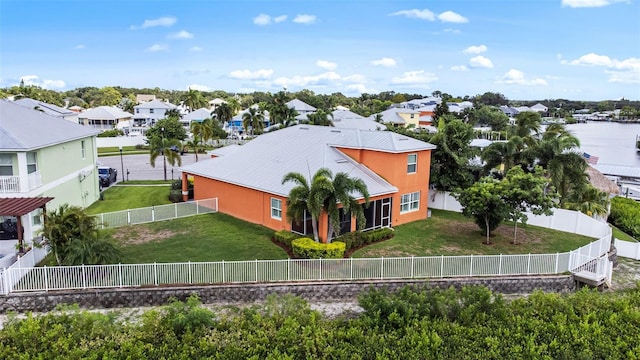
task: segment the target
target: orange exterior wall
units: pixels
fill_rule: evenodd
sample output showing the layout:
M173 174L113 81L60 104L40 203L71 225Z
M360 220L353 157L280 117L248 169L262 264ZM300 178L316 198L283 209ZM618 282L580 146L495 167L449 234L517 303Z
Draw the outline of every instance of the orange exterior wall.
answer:
M214 198L218 198L218 211L252 223L259 224L277 231L280 230L290 230L291 226L286 219L286 198L220 181L199 176L194 176L194 200ZM279 220L271 217L271 198L276 198L282 201L282 218Z
M427 218L427 213L429 190L429 179L431 150L426 150L414 152L398 153L388 153L370 150L339 148L342 152L363 164L393 185L398 188L398 192L392 195L392 222L393 226L404 224L416 220ZM420 203L419 210L400 214L401 195L411 193L420 191ZM407 162L409 154L417 154L417 172L412 174L407 174Z

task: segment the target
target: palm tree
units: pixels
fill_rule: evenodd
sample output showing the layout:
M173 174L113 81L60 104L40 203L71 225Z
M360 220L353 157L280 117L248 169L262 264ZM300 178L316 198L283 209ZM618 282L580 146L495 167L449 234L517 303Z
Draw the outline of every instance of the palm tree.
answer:
M203 145L198 137L194 137L194 138L188 141L187 142L184 146L187 148L193 149L194 151L195 158L195 162L198 162L198 152L202 150L204 148Z
M610 200L607 193L598 189L588 184L585 188L580 191L575 191L570 195L569 199L565 202L564 207L568 209L579 211L589 216L606 216L608 212L608 208Z
M213 126L214 128L214 119L208 118L200 122L195 121L191 123L191 131L194 138L198 138L202 144L208 143L207 142L212 139L214 131Z
M588 176L586 172L587 164L582 155L574 152L566 152L558 155L548 162L547 169L551 183L557 191L559 196L559 207L563 207L571 193L575 191L582 191L588 184Z
M373 116L373 120L376 122L381 123L383 122L383 115L379 113L378 113Z
M580 144L579 140L562 124L550 124L542 135L536 151L538 162L538 164L544 168L547 168L549 162L562 153L579 148Z
M334 125L332 121L333 115L329 113L326 113L324 110L320 109L313 113L308 115L308 118L311 124L315 125L324 126L328 126L333 127Z
M88 265L109 264L118 263L122 257L122 252L116 243L102 236L95 235L86 237L73 239L69 245L66 256L64 260L64 265Z
M181 116L180 111L176 108L172 108L174 109L170 109L165 112L165 118L170 119L175 119L180 120Z
M229 122L233 117L233 111L231 107L226 103L221 103L214 111L214 113L218 121L223 124Z
M175 151L173 150L181 146L180 140L166 138L152 137L149 142L150 152L150 165L155 168L155 161L159 155L163 155L164 173L164 180L167 181L167 159L173 167L176 163L181 167L181 157L179 151Z
M332 174L330 170L326 168L319 168L309 181L302 174L295 172L289 172L283 177L282 184L290 182L296 184L290 191L288 196L286 216L290 221L298 223L304 218L305 211L311 215L313 232L315 241L319 243L318 228L318 220L322 211L326 197L327 189L332 187L332 182L331 180Z
M251 136L253 136L256 130L261 131L264 129L264 115L262 111L253 107L250 107L247 112L242 115L243 122L243 126L246 132L251 127Z
M187 92L181 98L184 105L188 108L190 112L200 108L207 107L208 103L207 101L199 91L189 88Z
M340 236L340 218L339 214L340 210L338 204L342 205L342 209L345 214L353 214L356 218L356 223L359 229L363 228L366 221L363 208L358 201L353 195L355 193L359 194L365 199L365 206L369 205L369 193L366 185L363 180L349 177L347 173L338 172L333 179L332 186L328 192L324 203L323 210L327 212L329 219L329 229L327 242L331 242L333 236Z
M70 244L77 239L93 238L98 234L98 225L96 217L87 215L85 211L79 207L63 204L56 210L51 211L47 213L40 234L46 239L46 243L50 248L56 259L57 265L62 265L68 254Z

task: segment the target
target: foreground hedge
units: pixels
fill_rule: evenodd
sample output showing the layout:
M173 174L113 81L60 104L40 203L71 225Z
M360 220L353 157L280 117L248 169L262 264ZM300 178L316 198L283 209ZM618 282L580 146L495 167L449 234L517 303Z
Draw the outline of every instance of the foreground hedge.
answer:
M335 241L331 243L320 243L308 238L301 238L293 240L291 243L295 258L312 259L336 259L344 257L345 249L345 244L339 241Z
M196 298L148 311L138 318L119 317L115 312L106 314L67 309L64 314L52 313L39 316L28 315L26 319L11 318L0 332L0 358L5 359L266 359L639 359L640 349L640 290L617 294L585 290L569 295L535 293L525 298L508 301L482 287L468 287L460 291L450 290L423 291L406 288L397 293L388 293L384 290L372 291L361 296L359 302L365 312L353 318L328 319L310 308L306 302L293 296L269 297L264 304L218 314L199 305Z

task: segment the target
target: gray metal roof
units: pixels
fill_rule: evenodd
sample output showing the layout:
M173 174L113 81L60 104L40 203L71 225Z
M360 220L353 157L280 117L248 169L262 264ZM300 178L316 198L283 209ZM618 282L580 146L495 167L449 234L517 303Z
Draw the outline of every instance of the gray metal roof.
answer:
M59 106L47 103L29 98L22 98L24 99L15 100L14 103L19 105L30 109L34 109L37 107L38 110L42 110L46 114L58 117L60 117L72 115L76 115L77 113Z
M173 104L161 101L162 100L155 99L154 100L142 103L138 105L134 106L134 109L172 109L177 108L177 106Z
M290 108L294 108L293 109L299 112L301 111L308 112L316 111L317 109L314 107L302 101L297 99L294 99L290 101L285 104Z
M345 129L308 125L299 125L261 135L232 151L226 152L220 157L201 161L182 167L181 171L287 197L293 184L282 184L282 179L288 172L298 172L310 178L320 167L329 168L333 173L344 172L353 177L362 179L367 186L371 196L381 195L396 192L397 188L363 165L358 163L334 147L341 147L369 149L387 152L400 152L433 149L434 145L391 132L383 131L363 131L355 129Z
M332 122L336 128L347 128L363 130L384 130L387 128L385 126L376 122L370 118L366 118L358 114L352 112L348 110L336 110L331 113L333 117L332 118Z
M89 109L85 111L78 114L78 119L110 120L128 119L133 117L133 114L124 111L116 107L108 106L100 106L95 108Z
M99 131L93 128L83 126L55 116L48 115L42 112L24 107L4 100L0 100L0 151L28 151L79 139L90 137L97 135Z
M616 165L600 164L590 165L600 172L605 175L615 176L629 178L633 178L640 179L640 167L636 167Z
M182 115L182 120L185 121L200 121L212 117L211 112L209 109L203 108L199 109L191 112L183 116Z

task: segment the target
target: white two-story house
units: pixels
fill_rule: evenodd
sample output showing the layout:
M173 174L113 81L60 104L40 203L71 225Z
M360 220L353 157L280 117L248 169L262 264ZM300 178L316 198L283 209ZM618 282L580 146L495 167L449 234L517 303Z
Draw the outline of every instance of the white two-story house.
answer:
M96 136L100 131L91 127L84 126L0 99L0 205L0 225L0 242L16 235L15 227L18 222L25 240L29 241L35 237L42 221L43 204L49 209L56 209L64 203L85 208L100 198L99 187L96 167L97 159Z
M166 112L172 109L177 109L176 105L156 99L151 101L142 103L138 105L134 106L134 114L133 118L135 127L154 126L157 120L166 118Z

